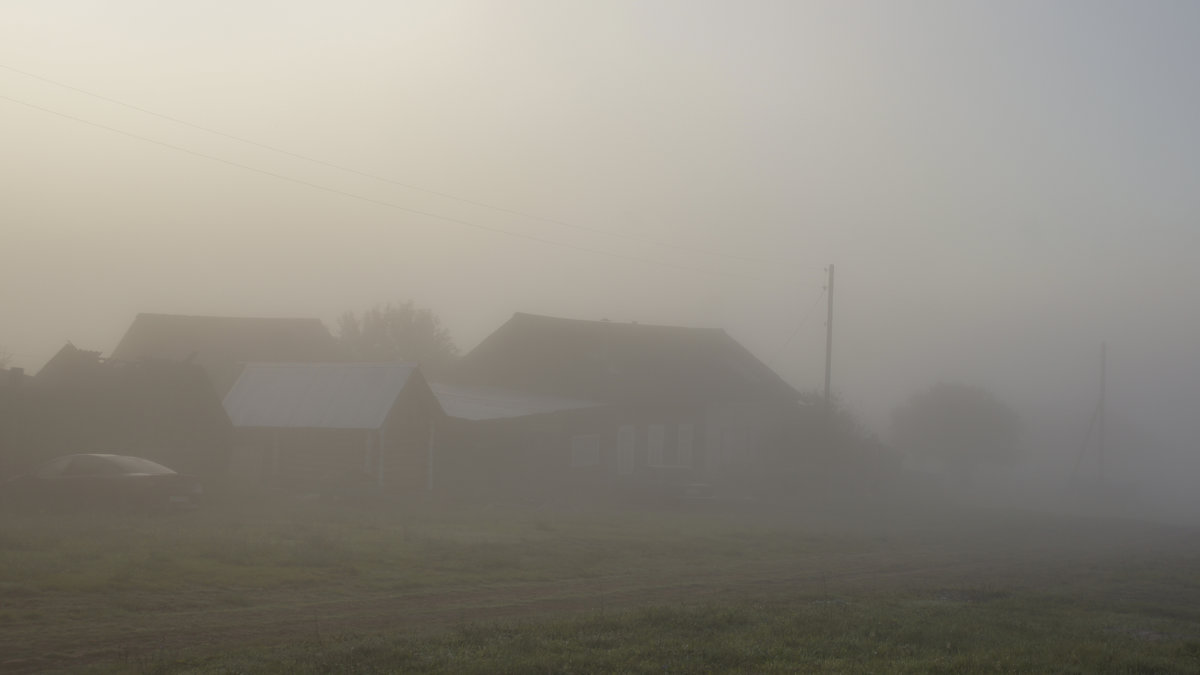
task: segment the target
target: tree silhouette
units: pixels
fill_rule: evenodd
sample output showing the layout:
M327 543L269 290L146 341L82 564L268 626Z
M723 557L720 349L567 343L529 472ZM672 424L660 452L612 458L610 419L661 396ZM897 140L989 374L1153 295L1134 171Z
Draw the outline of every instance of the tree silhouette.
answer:
M1014 411L988 391L976 386L953 383L940 383L912 397L894 411L892 417L893 442L895 446L915 456L924 456L940 464L948 470L966 478L980 466L1009 464L1017 460L1020 420Z
M347 357L357 361L400 361L418 363L427 371L436 372L445 368L458 356L458 350L448 330L442 326L439 318L431 309L418 307L411 300L397 304L378 305L357 316L348 310L338 320L337 338Z

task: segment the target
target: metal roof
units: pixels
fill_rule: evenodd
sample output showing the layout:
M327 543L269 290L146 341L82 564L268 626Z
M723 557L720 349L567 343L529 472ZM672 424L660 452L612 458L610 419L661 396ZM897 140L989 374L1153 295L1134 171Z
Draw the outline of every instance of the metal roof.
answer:
M235 427L373 429L381 427L416 367L410 364L388 363L332 363L298 364L253 363L247 365L223 401L226 412Z
M451 417L475 421L519 417L577 409L600 407L600 403L567 398L533 394L495 387L430 383L430 386L446 414Z

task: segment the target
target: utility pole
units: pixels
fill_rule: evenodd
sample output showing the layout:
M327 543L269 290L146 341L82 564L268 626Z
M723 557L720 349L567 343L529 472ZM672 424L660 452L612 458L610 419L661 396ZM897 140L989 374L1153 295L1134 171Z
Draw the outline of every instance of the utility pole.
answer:
M1106 342L1102 342L1101 349L1100 393L1097 416L1098 420L1098 470L1099 478L1103 483L1104 477L1105 451L1105 419L1106 397Z
M834 297L834 264L829 264L828 269L827 294L827 319L826 352L824 395L827 415L832 416L831 381L833 325Z
M1105 446L1106 375L1107 364L1106 343L1102 341L1100 354L1101 358L1099 397L1097 404L1089 421L1085 436L1076 459L1075 465L1072 476L1073 481L1078 475L1081 464L1090 447L1094 430L1096 434L1096 458L1097 480L1102 484L1104 480Z

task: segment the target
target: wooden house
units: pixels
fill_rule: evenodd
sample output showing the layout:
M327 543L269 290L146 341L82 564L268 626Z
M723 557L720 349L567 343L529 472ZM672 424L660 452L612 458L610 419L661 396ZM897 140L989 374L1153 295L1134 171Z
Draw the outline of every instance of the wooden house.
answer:
M151 361L133 362L101 357L99 352L83 350L67 344L32 377L14 376L0 397L1 444L0 470L6 473L28 470L31 466L59 455L89 452L104 452L139 456L163 463L174 469L207 477L224 475L232 434L230 423L206 375L199 366L184 363Z
M416 365L397 363L248 363L222 402L235 430L235 448L231 471L236 480L300 491L326 492L358 489L408 495L428 493L432 486L434 428L442 413L436 399Z
M518 313L463 358L455 381L549 397L595 402L604 411L588 413L589 424L557 440L555 462L576 472L603 475L608 482L677 491L692 486L719 483L758 463L781 437L781 432L795 416L800 394L723 330L567 319ZM532 428L546 423L543 419L528 415L522 422Z

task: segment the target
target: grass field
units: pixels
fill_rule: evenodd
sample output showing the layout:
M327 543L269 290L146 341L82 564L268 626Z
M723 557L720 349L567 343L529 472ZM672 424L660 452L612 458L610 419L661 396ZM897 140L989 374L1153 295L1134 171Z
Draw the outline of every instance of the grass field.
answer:
M234 503L193 513L154 517L93 514L0 517L0 672L747 672L1200 672L1200 535L1194 529L1105 521L940 509L836 518L829 514L667 510L648 512L605 510L354 508L278 500Z

